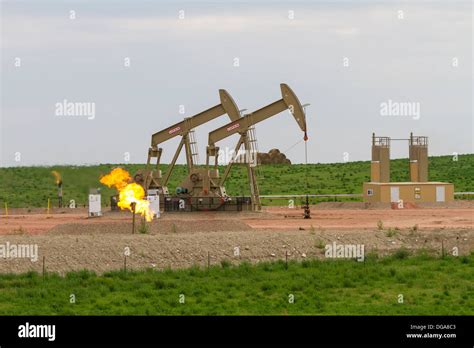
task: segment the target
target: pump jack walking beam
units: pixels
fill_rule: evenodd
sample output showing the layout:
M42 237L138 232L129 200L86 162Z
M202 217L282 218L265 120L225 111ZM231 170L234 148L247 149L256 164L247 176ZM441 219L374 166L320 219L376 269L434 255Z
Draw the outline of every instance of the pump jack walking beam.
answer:
M148 168L153 158L156 158L156 168L158 171L163 148L159 148L158 145L177 136L181 136L182 138L166 173L163 179L160 183L155 182L156 185L166 188L169 179L178 157L184 145L185 148L186 158L189 173L193 167L193 155L191 151L190 133L193 129L222 115L227 114L232 122L240 118L240 113L238 108L230 94L225 89L220 89L219 94L221 103L200 113L188 118L152 135L151 146L148 151L147 168ZM144 184L146 190L154 180L152 174L144 178Z
M248 134L249 128L254 125L280 113L285 110L289 109L301 129L304 133L304 140L308 140L307 133L305 113L303 108L296 95L287 84L282 83L280 86L282 97L281 99L262 108L252 113L244 115L242 118L233 121L209 133L206 164L209 165L210 157L214 157L215 161L214 165L217 169L219 147L215 147L215 143L234 134L239 133L240 138L237 144L235 153L237 153L243 143L248 157L250 150L250 146ZM259 193L254 168L247 159L247 168L253 208L257 209L261 208ZM219 182L219 186L223 187L234 161L232 159L227 166L224 173Z

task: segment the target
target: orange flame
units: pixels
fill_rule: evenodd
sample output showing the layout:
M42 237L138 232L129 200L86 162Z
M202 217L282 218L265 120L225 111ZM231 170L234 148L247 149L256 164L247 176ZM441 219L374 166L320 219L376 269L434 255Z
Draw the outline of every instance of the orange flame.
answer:
M136 214L140 214L145 217L147 221L151 221L153 219L154 213L150 208L150 202L144 198L145 194L143 187L135 183L128 183L132 180L130 174L125 170L121 168L115 168L108 174L101 177L100 182L109 187L115 187L119 192L119 202L116 204L122 209L128 209ZM135 203L135 209L132 208L132 203Z
M61 176L59 172L53 170L52 172L51 170L51 174L55 177L55 181L57 185L58 184L62 181Z
M110 173L106 175L101 177L100 182L105 185L109 187L114 187L119 191L125 187L131 181L131 177L129 173L125 170L121 168L114 168Z

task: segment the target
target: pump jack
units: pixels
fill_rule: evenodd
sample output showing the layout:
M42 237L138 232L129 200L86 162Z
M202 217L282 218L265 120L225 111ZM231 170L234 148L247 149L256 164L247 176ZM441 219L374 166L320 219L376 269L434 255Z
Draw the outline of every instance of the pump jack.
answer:
M169 191L167 187L168 181L174 168L177 159L183 147L185 148L187 166L189 174L193 170L194 164L192 147L193 143L190 136L193 129L222 115L227 114L232 122L240 119L240 113L238 108L230 94L225 89L220 89L219 94L221 103L213 107L175 124L163 130L152 135L151 146L148 151L147 165L144 170L138 170L134 177L134 181L142 185L146 192L154 190L155 194L164 195L168 195ZM159 168L162 149L157 145L177 136L183 137L163 178ZM155 169L150 169L150 165L153 158L156 158Z
M308 139L307 134L305 113L303 108L296 95L287 84L282 83L280 86L282 98L260 109L236 119L225 125L209 133L209 138L206 157L206 169L192 169L189 175L181 185L180 191L186 194L190 201L197 200L201 203L208 209L216 209L227 201L231 199L227 194L224 185L234 161L235 156L227 165L222 178L219 178L218 167L218 157L219 149L215 143L234 134L241 134L235 149L237 154L242 144L245 146L245 153L249 154L251 148L249 140L249 129L256 124L276 115L287 109L291 112L300 128L304 133L304 141ZM248 160L246 161L251 197L251 210L261 210L260 196L255 173L255 162ZM213 169L209 169L210 161L210 157L214 157L214 162ZM213 205L214 198L220 198L219 204Z

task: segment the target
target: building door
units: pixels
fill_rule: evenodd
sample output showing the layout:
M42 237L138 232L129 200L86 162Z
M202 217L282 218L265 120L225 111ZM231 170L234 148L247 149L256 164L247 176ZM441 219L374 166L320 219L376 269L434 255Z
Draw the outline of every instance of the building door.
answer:
M445 202L445 187L443 186L436 186L436 202Z
M392 187L390 188L391 198L391 202L398 202L399 200L399 187Z

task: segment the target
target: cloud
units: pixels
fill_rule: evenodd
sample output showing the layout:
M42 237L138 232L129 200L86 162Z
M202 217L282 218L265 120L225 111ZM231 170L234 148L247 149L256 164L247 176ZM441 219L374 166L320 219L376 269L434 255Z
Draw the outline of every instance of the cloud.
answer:
M314 22L313 11L296 12L295 19L289 19L287 10L274 11L267 10L248 13L221 14L217 13L203 14L186 14L184 19L180 19L176 16L151 15L112 17L83 13L74 20L69 19L67 12L60 15L43 14L35 15L21 15L17 13L3 17L3 23L4 31L2 48L14 50L29 50L86 45L145 43L154 40L168 41L175 38L183 38L190 39L202 37L212 37L238 33L264 35L269 35L276 31L288 30L293 32L297 35L320 35L354 36L359 34L360 28L348 24L343 20L337 21L340 16L339 12L329 11L325 14L317 13L319 20Z
M181 4L138 2L125 8L95 3L82 9L77 2L77 20L68 18L69 3L54 7L45 1L38 1L38 6L11 4L3 8L2 27L2 51L4 59L2 78L4 93L2 109L5 122L1 141L9 154L24 146L25 157L36 163L83 162L106 162L121 157L123 151L129 151L137 161L144 160L150 134L183 118L177 111L180 104L186 105L187 117L216 104L218 88L227 88L239 106L254 110L279 97L278 83L286 82L294 89L301 101L310 103L310 160L315 161L333 161L342 159L342 152L351 151L351 160L370 158L369 140L372 131L393 136L405 136L409 130L433 137L433 150L437 151L438 138L440 151L466 152L472 142L472 113L470 109L472 96L472 41L470 7L462 4L369 2L362 5L344 2L283 4L274 2L267 6L251 3L245 5L200 3L192 8L186 5L185 20L178 20L178 14ZM299 139L300 133L293 119L286 114L258 126L259 145L263 151L273 147L288 148ZM381 100L420 100L423 112L420 121L410 123L380 117L377 110ZM94 121L60 120L52 116L52 105L62 99L97 102L98 116ZM222 123L210 124L196 131L201 153L205 153L208 131L226 122L222 117ZM125 129L131 134L125 150L111 146L115 134ZM23 137L26 125L33 131L41 127L41 134L37 138ZM71 144L67 151L51 152L58 142ZM21 57L25 64L19 69L13 68L13 57ZM301 151L294 150L293 162L303 161ZM397 20L397 12L401 7L405 12L405 20ZM453 69L450 59L459 57L460 67ZM123 59L131 56L131 69L124 68ZM342 67L343 57L350 57L350 68ZM290 5L295 12L295 20L287 19ZM241 67L233 68L233 58L239 56ZM164 151L171 156L174 150L167 142ZM344 141L334 142L334 134Z

